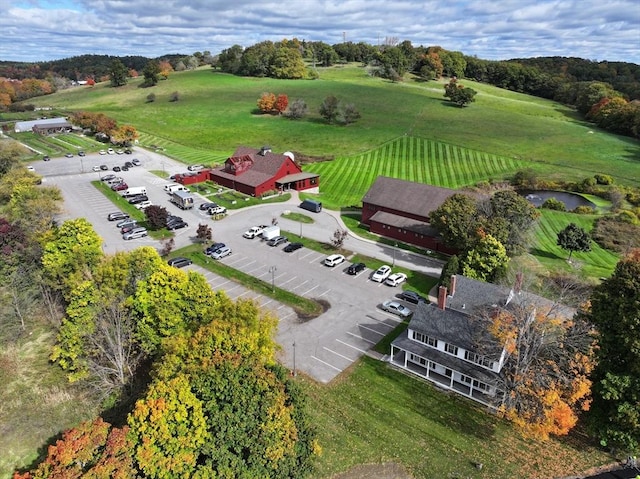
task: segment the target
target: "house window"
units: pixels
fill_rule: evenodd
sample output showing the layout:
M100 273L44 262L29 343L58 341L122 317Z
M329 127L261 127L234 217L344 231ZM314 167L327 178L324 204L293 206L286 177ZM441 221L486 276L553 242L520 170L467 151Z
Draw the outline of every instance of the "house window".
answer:
M481 382L477 380L474 380L473 383L473 387L477 389L485 392L489 392L491 390L491 386L488 385L488 384Z
M494 363L493 361L483 356L473 353L469 351L465 351L465 359L469 361L482 366L486 368L493 369Z
M414 331L413 332L413 339L419 342L427 345L433 347L437 347L437 340L426 335L425 334Z
M472 382L472 378L468 376L464 375L461 374L460 377L461 382L468 384L471 384Z
M457 356L458 352L458 347L447 343L445 346L445 351L450 354Z

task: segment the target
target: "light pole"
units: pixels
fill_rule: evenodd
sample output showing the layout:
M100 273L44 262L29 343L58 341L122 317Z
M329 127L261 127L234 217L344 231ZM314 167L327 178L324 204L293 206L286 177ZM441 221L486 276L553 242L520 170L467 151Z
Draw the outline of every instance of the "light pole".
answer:
M293 376L295 377L297 376L296 365L296 344L294 340L293 345Z
M272 294L275 290L275 272L277 271L277 267L275 266L271 266L269 269L270 274L271 272L272 278Z
M396 243L394 243L393 256L392 268L393 267L395 267L396 247L397 249L398 244Z

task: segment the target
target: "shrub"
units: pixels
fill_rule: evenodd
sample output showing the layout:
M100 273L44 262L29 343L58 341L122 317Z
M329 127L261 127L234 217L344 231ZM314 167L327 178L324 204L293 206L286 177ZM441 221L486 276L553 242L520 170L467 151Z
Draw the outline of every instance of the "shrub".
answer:
M639 222L638 218L634 212L629 210L624 210L619 213L617 217L618 221L630 224L637 225Z
M289 105L289 108L286 116L291 119L299 119L303 118L306 114L308 109L307 105L305 101L301 99L296 99L293 103Z
M511 181L512 185L517 187L528 188L536 188L538 181L536 173L531 169L524 169L516 172Z
M610 185L614 183L614 182L613 178L609 175L603 174L597 174L593 177L599 185Z
M150 103L155 101L156 100L156 96L155 93L150 93L146 98L147 102L149 102Z
M541 206L541 208L559 211L566 211L566 207L564 203L560 201L555 198L548 198Z
M640 248L640 226L622 221L617 217L606 216L597 220L591 233L592 239L598 243L603 248L621 253L625 253L631 248Z
M575 208L572 212L578 214L595 214L595 210L591 207L587 206L579 206Z
M630 192L626 194L626 200L630 203L635 206L640 206L640 192Z
M179 101L180 97L180 95L178 91L174 91L170 96L170 102L175 102Z

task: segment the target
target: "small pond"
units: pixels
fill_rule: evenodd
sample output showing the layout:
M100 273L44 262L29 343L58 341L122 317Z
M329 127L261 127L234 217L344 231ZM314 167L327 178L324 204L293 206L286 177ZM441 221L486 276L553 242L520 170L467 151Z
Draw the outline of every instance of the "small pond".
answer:
M522 190L517 193L523 196L536 207L540 207L547 199L554 198L564 203L567 211L571 211L580 206L587 206L595 209L596 205L583 197L577 194L569 192L544 190L533 191L527 190Z

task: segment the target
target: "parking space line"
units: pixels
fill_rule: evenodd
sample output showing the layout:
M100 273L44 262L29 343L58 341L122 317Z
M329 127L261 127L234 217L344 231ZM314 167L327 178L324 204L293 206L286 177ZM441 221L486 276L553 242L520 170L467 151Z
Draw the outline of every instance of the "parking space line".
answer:
M336 341L346 346L356 350L363 354L366 354L367 351L359 348L350 344L340 340L341 339L336 339Z
M297 277L298 276L294 276L292 277L286 281L280 284L280 287L282 287L286 285L290 282L295 280Z
M350 362L350 363L354 362L354 360L332 350L326 347L323 347L323 349L344 359Z
M307 283L308 283L308 280L305 280L305 281L297 285L296 287L292 288L292 291L296 291L297 289L302 287L303 286Z
M327 289L327 290L318 296L319 297L320 297L324 296L330 292L331 292L331 289Z
M315 285L314 287L306 291L301 294L303 296L309 293L315 289L319 287L319 285Z
M315 254L315 252L311 251L310 249L309 252L301 256L300 255L300 259L304 259L308 256L313 254L314 256Z
M314 356L311 356L311 359L312 358L339 372L342 372L342 369L340 369L318 358Z
M371 319L375 321L392 329L402 322L403 321L396 317L395 316L386 318L385 320L381 320L375 317L370 315L366 315L366 317ZM398 323L394 325L390 325L385 322L386 320L390 320L393 322Z
M365 326L361 324L358 324L358 328L359 327L363 329L367 330L384 337L386 334L379 332L371 328Z
M375 346L376 342L369 340L361 336L351 332L347 331L347 334L362 340L371 344Z

